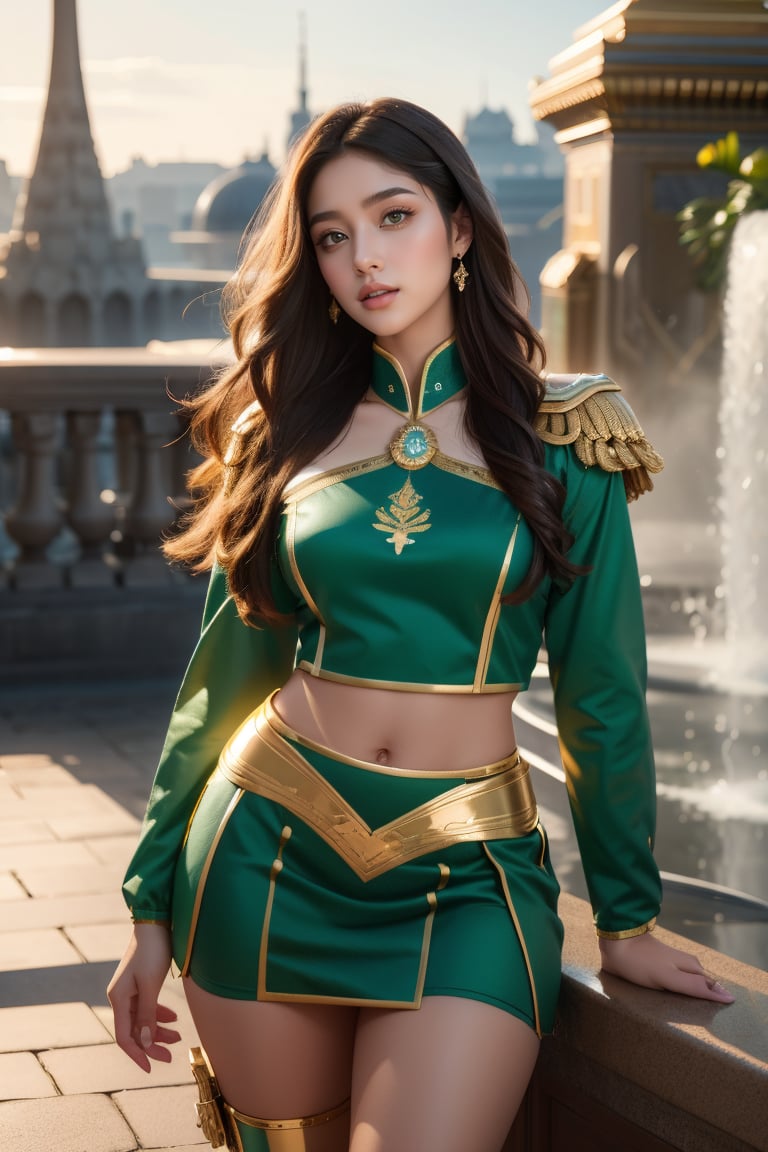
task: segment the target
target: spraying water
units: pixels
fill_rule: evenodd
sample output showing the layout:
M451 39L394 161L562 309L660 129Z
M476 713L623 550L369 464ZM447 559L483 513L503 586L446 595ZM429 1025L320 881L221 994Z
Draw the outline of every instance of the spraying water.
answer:
M723 557L723 584L726 608L726 668L721 671L734 683L750 681L768 685L768 211L757 211L742 218L733 235L725 309L725 333L720 418L720 466Z

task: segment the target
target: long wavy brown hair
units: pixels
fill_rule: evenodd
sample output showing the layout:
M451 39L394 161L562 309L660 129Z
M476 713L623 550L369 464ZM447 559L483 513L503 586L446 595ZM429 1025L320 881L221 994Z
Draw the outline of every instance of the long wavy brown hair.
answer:
M464 260L472 278L461 297L452 284L456 344L468 382L465 428L480 449L493 476L525 518L534 536L533 558L526 578L509 599L518 602L529 597L546 574L561 584L570 582L578 570L565 557L572 540L562 521L564 489L543 466L543 449L532 424L543 395L544 350L539 336L527 320L528 292L511 258L501 221L462 142L436 117L419 106L384 97L367 104L343 104L315 120L291 152L284 171L257 214L242 261L224 293L223 308L237 360L209 389L188 401L193 442L205 459L189 476L197 503L178 534L164 544L166 555L204 570L217 561L227 572L229 586L242 618L251 622L278 618L272 590L272 568L285 484L330 445L343 430L370 383L372 335L343 312L336 326L328 321L329 294L318 267L308 227L307 202L314 178L328 161L354 149L405 172L431 192L447 224L462 203L471 217L474 238ZM232 425L253 401L259 402L244 434L233 436Z

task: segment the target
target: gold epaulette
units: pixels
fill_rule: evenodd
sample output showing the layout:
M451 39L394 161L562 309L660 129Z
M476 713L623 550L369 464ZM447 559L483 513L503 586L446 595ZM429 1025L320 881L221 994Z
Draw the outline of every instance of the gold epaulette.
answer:
M544 442L555 445L573 444L576 454L586 467L597 466L608 472L622 471L628 502L653 489L649 473L659 473L664 465L663 459L648 442L630 406L620 394L620 386L605 375L574 375L550 376L545 379L546 392L535 422L536 432Z

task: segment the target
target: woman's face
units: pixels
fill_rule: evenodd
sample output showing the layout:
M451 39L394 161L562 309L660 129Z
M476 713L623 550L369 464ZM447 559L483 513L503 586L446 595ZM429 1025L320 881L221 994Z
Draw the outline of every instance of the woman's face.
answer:
M406 173L361 152L350 151L328 162L314 179L308 199L308 213L311 235L322 276L342 309L386 346L388 338L413 336L429 350L451 334L453 325L450 284L453 257L468 247L469 216L460 209L447 224L431 192Z

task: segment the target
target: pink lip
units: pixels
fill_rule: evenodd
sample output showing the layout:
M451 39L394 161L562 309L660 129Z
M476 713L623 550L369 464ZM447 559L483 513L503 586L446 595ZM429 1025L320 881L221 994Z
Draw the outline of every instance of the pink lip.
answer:
M384 302L388 302L398 290L388 285L376 282L372 282L363 286L358 295L358 300L365 306L372 307L379 306L379 301ZM370 294L375 292L387 293L385 295L375 296L371 298Z

